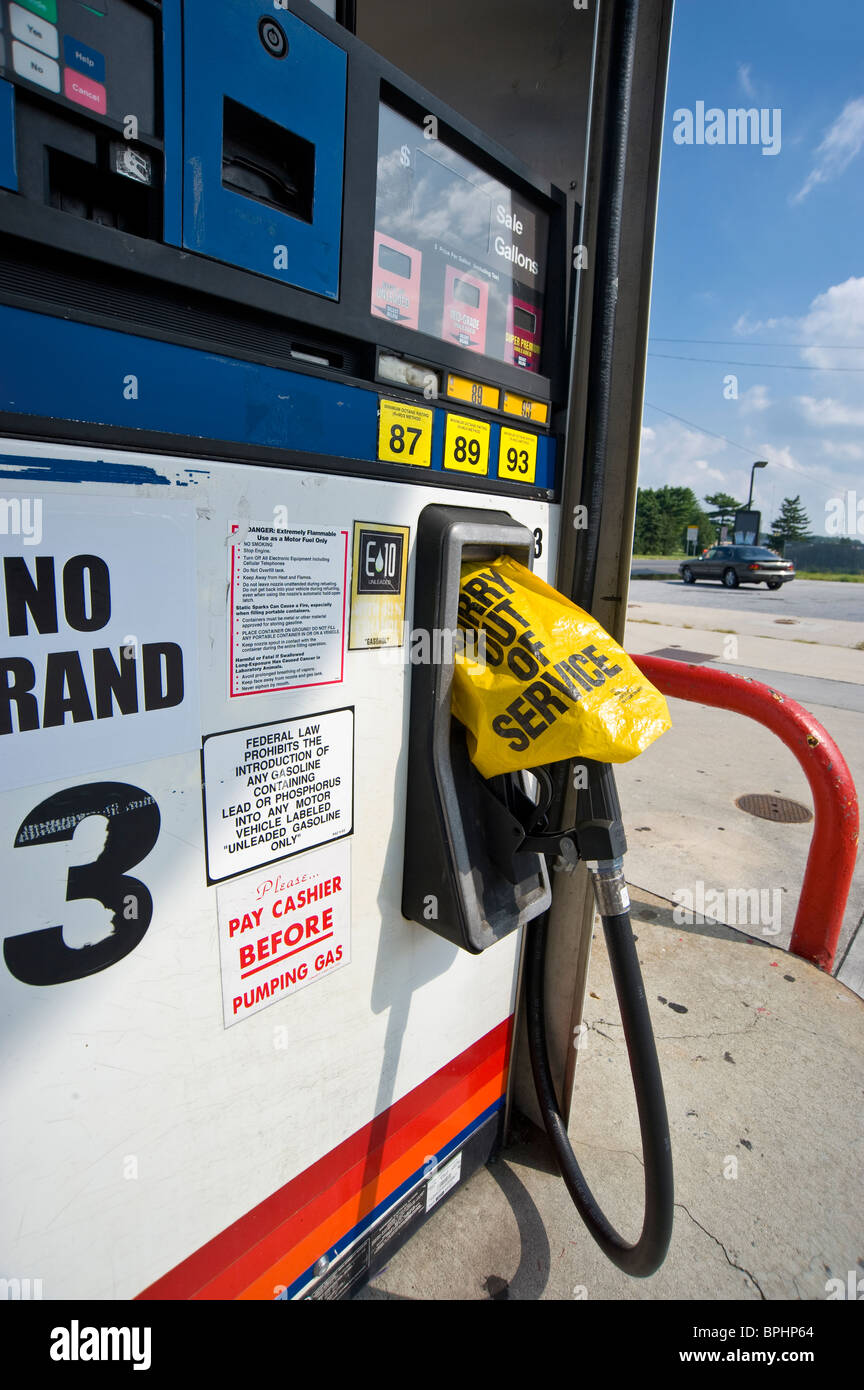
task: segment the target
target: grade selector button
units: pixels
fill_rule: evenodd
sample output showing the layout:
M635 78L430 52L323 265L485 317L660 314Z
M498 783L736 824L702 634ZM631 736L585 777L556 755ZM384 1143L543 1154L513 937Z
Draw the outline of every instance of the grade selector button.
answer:
M12 2L9 7L9 20L12 36L51 58L57 58L59 53L59 41L57 29L52 25L38 18L30 11Z
M52 24L56 24L57 20L57 7L56 0L20 0L21 5L28 10Z
M67 67L64 71L64 92L67 98L76 103L89 109L104 115L107 111L107 95L106 88L100 83L87 79L81 74Z
M56 61L38 52L21 42L13 41L12 48L13 68L16 73L52 92L60 93L60 68Z
M103 54L67 34L64 38L64 57L67 65L88 76L96 83L104 83L106 70L105 58Z

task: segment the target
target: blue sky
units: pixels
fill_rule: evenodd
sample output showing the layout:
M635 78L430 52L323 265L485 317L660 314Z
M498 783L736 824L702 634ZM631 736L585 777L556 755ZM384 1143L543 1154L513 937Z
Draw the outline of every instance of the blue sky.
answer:
M640 476L640 486L686 483L701 497L720 489L746 500L752 460L768 458L770 467L757 473L754 500L767 527L784 497L800 494L814 533L825 533L828 501L854 490L864 501L864 0L676 0L663 150ZM779 145L775 154L763 154L761 144L677 143L688 132L681 111L695 112L700 101L709 109L751 108L779 114L766 117L764 142Z

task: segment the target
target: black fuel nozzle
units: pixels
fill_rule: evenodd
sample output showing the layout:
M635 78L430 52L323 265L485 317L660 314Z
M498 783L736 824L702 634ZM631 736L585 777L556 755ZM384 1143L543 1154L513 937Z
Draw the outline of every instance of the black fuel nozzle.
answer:
M606 861L620 858L626 853L627 846L613 769L610 764L585 759L574 764L574 780L577 790L577 802L575 832L580 858L589 861Z
M573 765L573 777L577 792L576 817L572 827L556 831L548 829L548 814L553 798L553 779L546 766L529 770L538 784L539 796L535 801L527 793L518 774L497 777L487 782L489 811L487 829L496 860L505 872L519 854L534 853L559 857L573 866L579 861L606 862L622 859L627 847L613 770L609 764L583 759Z

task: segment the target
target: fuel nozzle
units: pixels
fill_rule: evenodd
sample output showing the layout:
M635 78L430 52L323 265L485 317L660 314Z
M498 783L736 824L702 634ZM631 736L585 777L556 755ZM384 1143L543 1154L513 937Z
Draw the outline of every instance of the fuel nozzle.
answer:
M605 882L611 873L607 866L617 863L623 883L622 859L627 847L613 770L610 765L591 760L580 760L574 767L574 781L577 788L576 817L573 825L563 830L549 830L548 825L549 812L553 801L553 780L547 768L533 768L531 773L537 784L536 800L532 800L519 783L520 773L493 779L486 785L499 804L507 807L507 819L495 837L499 854L513 855L528 852L561 857L571 868L581 859L588 864L596 878L596 865L604 866L601 876Z

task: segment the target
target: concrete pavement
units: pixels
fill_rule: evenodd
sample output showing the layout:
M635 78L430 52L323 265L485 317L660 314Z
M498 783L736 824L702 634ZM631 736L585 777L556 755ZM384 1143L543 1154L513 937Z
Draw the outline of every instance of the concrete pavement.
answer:
M861 1272L864 1184L859 1156L864 1138L860 1099L864 1077L864 1003L835 979L765 943L719 925L678 926L664 900L634 891L633 924L657 1041L669 1114L676 1185L675 1224L667 1262L648 1280L629 1279L606 1260L582 1224L555 1169L546 1136L518 1118L513 1141L499 1159L460 1188L358 1297L366 1299L473 1300L825 1300L830 1278ZM595 933L586 1017L588 1042L580 1051L570 1135L579 1161L601 1207L629 1240L639 1232L643 1197L640 1141L625 1048L602 932Z
M734 804L745 793L778 794L812 807L809 785L795 757L769 731L745 717L677 700L669 702L674 727L634 762L616 769L628 840L627 873L630 882L674 903L682 892L726 895L725 924L751 929L782 946L788 945L813 824L780 824L751 817ZM836 619L799 618L794 641L766 613L748 608L722 609L635 600L629 605L625 647L636 654L690 652L690 658L761 679L798 700L821 722L837 743L859 788L864 787L864 651L856 649L864 636L864 625ZM864 915L864 858L859 857L843 925L838 963ZM766 922L738 920L739 891L756 890L771 903L782 901L782 926L777 934L776 911ZM842 979L864 993L864 938L844 962Z
M776 793L812 807L807 781L794 756L768 731L742 716L672 700L673 729L637 760L616 770L627 832L633 923L665 1084L676 1175L676 1221L668 1258L659 1272L647 1280L629 1280L604 1259L570 1203L544 1135L519 1116L504 1154L460 1188L359 1297L363 1299L480 1300L826 1300L835 1280L858 1280L864 1267L862 1149L864 1145L864 1003L849 987L785 952L813 824L778 824L739 811L734 799L746 792ZM798 619L795 642L763 610L693 604L683 606L633 601L625 645L639 654L677 646L733 671L759 672L804 703L838 743L860 788L864 783L862 628L845 620ZM594 937L585 1017L587 1042L580 1050L569 1134L601 1207L630 1240L639 1230L642 1199L641 1150L627 1059L602 931ZM864 910L864 872L859 858L842 937L849 941ZM698 909L700 887L719 910L683 920L673 898L689 890ZM864 961L852 948L840 976L864 993Z

